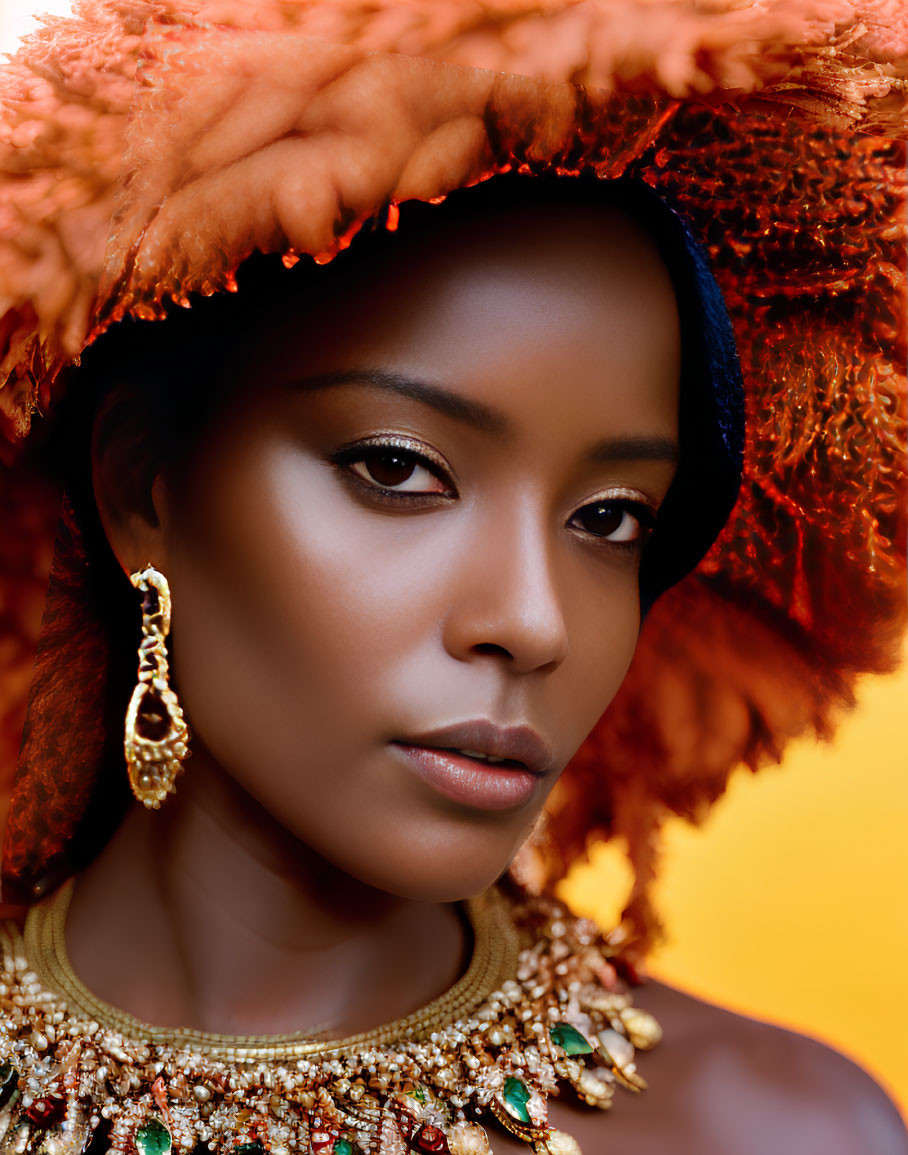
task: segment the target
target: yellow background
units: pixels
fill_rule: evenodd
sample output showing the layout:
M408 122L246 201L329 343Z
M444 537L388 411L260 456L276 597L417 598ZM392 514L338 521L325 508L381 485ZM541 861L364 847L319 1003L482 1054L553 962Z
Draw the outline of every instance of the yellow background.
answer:
M908 677L905 665L898 675L864 679L857 710L843 721L832 744L802 741L789 748L781 767L768 767L755 776L739 770L702 829L673 819L666 832L664 866L656 895L670 940L651 958L652 975L713 1002L814 1035L854 1058L881 1082L908 1115ZM613 925L627 893L629 874L618 847L597 845L588 866L576 868L562 889L566 902L605 925Z

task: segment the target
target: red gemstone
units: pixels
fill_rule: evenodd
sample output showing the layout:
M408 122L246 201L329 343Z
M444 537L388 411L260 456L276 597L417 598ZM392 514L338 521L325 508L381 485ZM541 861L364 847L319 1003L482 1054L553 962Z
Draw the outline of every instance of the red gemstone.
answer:
M24 1112L27 1118L35 1125L44 1128L50 1127L62 1121L65 1115L66 1103L62 1098L42 1097L35 1100Z
M425 1124L416 1137L415 1144L417 1150L430 1153L441 1153L441 1155L450 1155L448 1144L442 1131L433 1125Z
M313 1155L320 1155L320 1153L329 1151L333 1146L334 1141L332 1136L327 1131L319 1130L310 1132L309 1142Z

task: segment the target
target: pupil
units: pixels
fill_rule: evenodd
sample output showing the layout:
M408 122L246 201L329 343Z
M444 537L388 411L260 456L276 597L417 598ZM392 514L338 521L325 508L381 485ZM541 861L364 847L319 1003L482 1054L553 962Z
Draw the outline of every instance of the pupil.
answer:
M624 512L622 508L609 503L602 503L588 508L582 512L581 519L589 532L604 536L608 536L618 530L623 520Z
M414 468L414 463L392 453L382 453L371 458L369 465L369 471L375 480L381 484L391 486L397 485L408 479L412 475Z

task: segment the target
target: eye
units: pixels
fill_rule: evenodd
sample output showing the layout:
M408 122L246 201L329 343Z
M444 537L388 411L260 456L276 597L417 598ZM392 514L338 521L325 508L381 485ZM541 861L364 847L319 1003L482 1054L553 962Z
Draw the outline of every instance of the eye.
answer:
M640 544L649 536L655 523L655 514L652 508L643 502L621 498L609 498L598 500L583 507L573 515L571 521L580 524L582 529L607 543L627 548L633 548Z
M417 452L406 443L394 440L359 444L345 448L332 455L332 461L344 469L359 483L375 491L376 495L393 499L420 496L455 496L453 488L447 481L447 475L442 463L431 458L424 452Z
M439 481L415 455L409 452L397 450L373 450L364 453L359 460L348 463L351 470L365 480L386 489L393 489L399 492L421 493L429 491L438 492Z

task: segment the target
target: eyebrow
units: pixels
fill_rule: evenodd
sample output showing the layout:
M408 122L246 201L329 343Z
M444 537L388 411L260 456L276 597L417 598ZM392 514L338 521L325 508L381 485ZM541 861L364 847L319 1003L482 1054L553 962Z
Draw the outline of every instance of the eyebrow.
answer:
M499 410L440 386L382 369L362 368L327 372L296 380L291 384L294 389L312 391L350 384L365 385L423 403L443 414L481 431L502 435L509 433L513 427L511 420ZM680 449L673 439L659 435L636 436L632 435L604 438L590 447L586 457L592 464L645 459L677 463Z
M653 436L618 436L604 439L594 444L586 455L588 460L594 463L607 463L623 461L648 460L663 461L677 465L679 458L679 446L672 438L655 435Z

